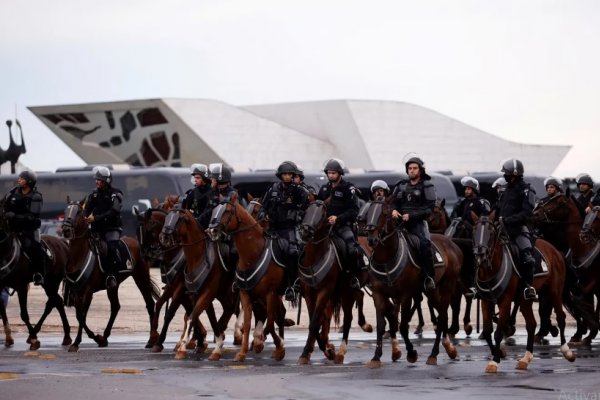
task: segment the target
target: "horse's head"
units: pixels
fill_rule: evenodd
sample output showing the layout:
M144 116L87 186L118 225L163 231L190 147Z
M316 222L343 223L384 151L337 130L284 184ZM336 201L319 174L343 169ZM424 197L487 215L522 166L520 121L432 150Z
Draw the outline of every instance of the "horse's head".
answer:
M567 222L570 216L570 211L568 205L569 199L560 192L552 197L542 202L538 203L533 211L532 221L534 225L538 226L551 223L563 223Z
M168 211L164 207L164 203L141 212L135 209L136 216L138 225L137 234L141 249L143 255L155 259L163 259L164 253L160 243L160 236Z
M392 207L391 205L394 198L393 194L386 197L378 197L363 208L362 213L364 215L360 224L364 225L364 230L367 234L368 243L371 248L375 248L382 240L386 236L395 230L395 226L391 215L392 213Z
M327 206L325 202L321 200L317 200L310 203L305 212L303 220L299 227L300 240L305 243L306 243L315 239L315 234L323 229L322 228L327 226L327 220L326 216L327 212Z
M82 237L87 234L87 223L85 222L84 213L85 201L69 201L64 212L64 219L61 227L64 238L68 240Z
M239 228L241 221L238 213L243 212L247 214L238 201L238 194L233 192L231 196L222 198L220 203L213 209L208 229L208 234L212 241L216 241L220 239L228 232L232 232Z
M600 210L600 206L596 206L586 215L580 234L580 240L585 244L596 242L600 237L600 219L598 216Z
M201 233L202 231L198 225L192 213L184 208L180 202L177 202L166 214L159 237L160 244L166 248L173 248L188 244L192 241L191 237L196 233Z
M430 232L435 233L444 233L448 225L448 221L449 217L445 208L445 198L443 199L436 199L432 214L428 217L428 221Z
M492 266L492 256L494 251L497 235L497 231L494 222L495 213L494 212L489 216L485 216L477 217L473 212L472 214L475 224L473 230L473 250L475 265L476 269L485 266L490 270Z

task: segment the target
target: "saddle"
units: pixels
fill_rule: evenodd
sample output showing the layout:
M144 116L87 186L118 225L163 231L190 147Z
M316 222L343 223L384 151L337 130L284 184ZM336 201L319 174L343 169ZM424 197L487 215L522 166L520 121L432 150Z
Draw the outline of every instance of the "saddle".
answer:
M537 247L534 247L533 255L535 260L534 278L540 276L546 275L549 273L547 260L543 256ZM521 264L521 259L518 248L515 244L511 243L509 246L512 268L515 270L519 277L521 277L520 273L517 267Z
M408 244L409 254L411 261L417 268L422 269L418 261L420 259L420 255L419 251L420 243L419 237L404 230L402 234ZM440 251L436 245L433 241L431 241L433 261L434 263L434 268L440 268L444 266L444 260Z
M119 253L121 257L121 265L117 265L116 273L131 273L134 263L133 257L128 247L125 242L121 239L119 239ZM102 265L109 262L107 244L104 240L96 240L92 249L93 252L98 256L99 260L100 268L103 273L106 273L106 269Z

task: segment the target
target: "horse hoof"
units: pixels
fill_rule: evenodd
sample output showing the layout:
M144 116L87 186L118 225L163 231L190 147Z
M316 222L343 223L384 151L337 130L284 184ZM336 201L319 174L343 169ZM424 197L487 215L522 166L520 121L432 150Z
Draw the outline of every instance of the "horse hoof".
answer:
M71 344L72 344L72 340L71 337L64 337L63 341L61 345L63 346L67 346Z
M219 361L221 358L221 354L219 353L211 353L209 357L208 358L209 361Z
M175 357L175 359L180 360L186 359L188 355L186 351L177 351Z
M393 362L394 362L398 361L401 357L401 350L399 349L393 349L391 358Z
M380 360L372 360L367 363L367 367L371 369L377 369L381 368L383 364L382 363Z
M242 341L242 336L238 336L234 335L233 345L239 345L237 346L241 345Z
M545 338L537 336L535 336L534 339L534 343L540 345L549 345L549 340Z
M26 341L27 344L31 344L32 338L33 337L29 336L28 337Z
M504 359L507 357L507 353L505 348L501 348L500 351L500 356L503 360Z
M423 331L423 325L418 325L415 330L414 333L416 335L422 335Z
M557 326L552 325L549 329L550 333L553 337L557 337L559 333L559 330Z
M468 325L465 325L464 329L466 336L470 336L473 330L473 328L471 324L466 324Z
M164 345L156 344L152 347L152 352L157 353L162 352L164 347L162 346Z
M514 334L516 333L516 325L515 327L514 325L509 327L508 335L506 336L510 337L515 335Z
M234 361L239 362L244 362L246 358L246 354L239 353L238 352L234 358Z
M364 332L371 333L373 332L373 328L371 324L365 323L365 324L361 326L361 328Z
M575 353L571 351L570 351L565 355L565 359L570 362L574 362L576 359L577 358Z
M519 370L527 370L529 363L526 363L528 362L522 360L518 360L517 364L515 368Z
M418 354L416 350L412 349L414 350L408 352L407 357L407 361L410 363L414 363L416 362L418 358Z
M382 337L383 340L386 340L390 338L391 336L389 331L385 331Z
M258 343L254 343L253 347L255 354L257 354L261 353L264 349L264 343L262 342Z
M309 357L307 356L301 356L298 360L297 364L300 365L308 365L309 363Z
M274 350L271 356L271 358L275 360L276 361L280 361L284 359L285 355L285 349L277 350L278 349Z
M294 320L289 318L285 318L284 323L284 327L291 327L296 325L295 321Z
M437 365L437 357L433 356L429 356L426 362L427 365Z
M487 373L497 373L498 367L497 363L493 361L490 361L487 365L485 371Z
M576 335L578 336L573 335L569 340L569 344L574 343L576 343L581 342L582 338L582 336Z
M516 341L515 338L511 337L509 337L505 339L505 344L508 346L514 346L516 345Z
M10 347L14 345L14 339L11 338L7 338L5 341L5 347Z
M450 359L455 360L457 357L457 351L455 346L448 346L450 347L446 348L447 355L448 355Z
M208 346L207 342L203 342L201 346L197 346L195 349L195 352L198 354L204 353L207 350Z
M68 352L78 352L79 350L79 346L77 345L71 345L68 350Z
M453 341L454 341L455 337L455 334L453 333L448 333L448 340Z
M191 340L193 341L188 342L186 346L186 349L190 350L194 350L197 346L197 342L195 340Z
M32 339L30 346L30 350L37 350L39 349L41 344L39 340L35 339Z

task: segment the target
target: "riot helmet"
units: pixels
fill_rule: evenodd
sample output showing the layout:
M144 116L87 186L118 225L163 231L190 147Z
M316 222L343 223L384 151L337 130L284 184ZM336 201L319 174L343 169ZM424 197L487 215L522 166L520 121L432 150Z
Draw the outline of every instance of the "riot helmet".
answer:
M24 179L27 184L30 188L36 187L35 186L37 181L37 177L35 173L35 172L29 170L25 170L20 173L18 177Z
M329 171L335 171L339 173L340 175L344 175L344 171L345 167L344 162L339 159L334 158L327 160L324 165L324 172L326 173Z
M504 161L502 165L501 172L506 176L518 176L522 177L524 173L524 167L523 163L519 160L511 158Z
M389 188L388 184L385 181L381 180L376 180L372 183L371 188L371 193L373 193L377 190L379 189L383 189L386 194L388 194L390 189Z
M281 175L285 173L288 173L294 175L297 173L297 166L294 162L290 161L285 161L281 163L277 169L276 174L275 174L277 178L281 179Z
M97 166L93 168L93 170L95 179L98 180L105 182L106 184L110 184L112 181L112 175L110 171L107 167L103 166Z
M559 179L558 179L554 177L550 176L551 177L547 177L544 181L544 187L546 188L550 185L551 185L555 186L558 191L562 193L562 185Z
M212 163L209 167L211 175L211 178L216 180L218 184L230 182L231 180L231 170L226 166L221 163Z
M408 159L405 163L405 171L408 175L408 169L410 164L416 164L419 166L420 174L421 179L426 180L431 180L431 178L426 172L425 165L424 161L420 158L415 156Z
M480 191L480 186L478 180L470 176L466 176L461 179L461 185L466 188L467 187L472 188L478 195Z
M590 186L590 188L593 188L594 184L594 183L590 175L586 173L580 173L576 178L576 182L578 186L581 184L586 184Z

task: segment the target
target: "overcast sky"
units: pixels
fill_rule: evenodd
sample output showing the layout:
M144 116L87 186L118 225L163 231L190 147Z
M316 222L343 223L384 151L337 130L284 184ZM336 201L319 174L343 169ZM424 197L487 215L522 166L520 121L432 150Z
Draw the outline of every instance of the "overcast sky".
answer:
M200 1L108 0L101 1L22 0L0 2L0 78L0 119L14 119L16 113L24 128L27 151L21 162L39 171L67 165L84 165L81 160L27 110L26 106L168 97L217 99L236 105L335 99L362 99L403 101L424 106L505 139L534 144L570 144L574 146L554 174L563 177L587 171L600 181L600 1L467 0L412 1L339 1L231 0ZM8 146L7 127L3 125L0 146Z

